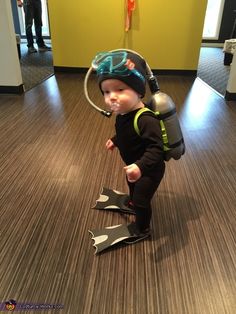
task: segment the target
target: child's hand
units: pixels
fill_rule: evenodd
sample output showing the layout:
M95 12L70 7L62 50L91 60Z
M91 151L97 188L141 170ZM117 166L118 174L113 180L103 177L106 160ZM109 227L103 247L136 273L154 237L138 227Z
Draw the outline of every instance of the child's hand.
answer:
M23 2L21 0L17 0L17 3L18 7L23 7Z
M107 150L111 150L112 151L115 147L115 146L111 139L109 139L106 143L106 148Z
M124 167L124 169L126 172L127 177L128 181L132 183L132 182L136 182L141 176L141 172L138 166L134 163L130 165Z

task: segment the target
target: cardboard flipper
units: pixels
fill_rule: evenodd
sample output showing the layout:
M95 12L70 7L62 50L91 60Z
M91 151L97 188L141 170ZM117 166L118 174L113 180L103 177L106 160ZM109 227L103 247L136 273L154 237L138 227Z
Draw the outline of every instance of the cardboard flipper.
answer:
M135 214L135 212L133 208L128 206L129 200L129 196L126 194L122 192L115 190L110 189L103 187L101 193L99 197L96 201L96 203L93 208L103 210L117 211L117 212L129 214Z
M94 240L94 244L93 245L96 249L95 254L99 253L108 248L116 244L121 242L126 239L132 237L128 229L127 225L125 225L119 224L121 225L117 225L103 228L104 229L96 230L89 230L89 231L92 235L92 240Z

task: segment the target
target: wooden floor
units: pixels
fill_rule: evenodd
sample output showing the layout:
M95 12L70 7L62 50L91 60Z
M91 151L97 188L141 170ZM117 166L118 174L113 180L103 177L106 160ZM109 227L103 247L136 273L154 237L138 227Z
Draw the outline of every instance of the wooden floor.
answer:
M98 228L128 222L127 216L91 209L103 185L127 192L122 164L117 152L107 152L104 147L106 139L113 134L114 117L108 120L89 106L83 94L83 74L59 74L21 96L9 95L0 95L0 304L13 298L17 303L30 304L63 304L64 310L37 311L37 313L93 314L236 314L236 102L226 102L200 80L186 77L160 77L159 82L162 90L168 93L176 103L187 147L186 153L181 160L168 162L166 174L158 192L153 199L154 212L152 221L153 237L149 240L128 246L119 246L100 255L94 255L95 251L88 229ZM103 101L93 79L89 82L91 96L100 106ZM18 313L36 313L23 310Z

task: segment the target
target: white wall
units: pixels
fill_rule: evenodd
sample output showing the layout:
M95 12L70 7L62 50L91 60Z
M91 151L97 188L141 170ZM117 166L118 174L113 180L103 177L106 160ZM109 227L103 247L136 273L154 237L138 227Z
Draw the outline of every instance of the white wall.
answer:
M235 95L236 91L236 51L233 56L233 58L230 68L230 73L228 82L227 87L227 92L230 93L234 93Z
M11 87L20 86L22 83L22 78L20 65L19 61L14 28L12 15L11 4L9 0L0 0L0 86L7 86Z

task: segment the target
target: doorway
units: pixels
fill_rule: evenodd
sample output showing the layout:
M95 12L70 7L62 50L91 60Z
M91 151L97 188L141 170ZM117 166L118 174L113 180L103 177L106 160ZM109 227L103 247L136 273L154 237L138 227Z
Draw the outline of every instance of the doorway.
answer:
M43 22L42 30L42 34L44 38L50 39L50 34L48 17L47 2L47 0L41 0L42 6L42 24ZM20 36L25 38L25 29L24 24L25 26L24 18L24 14L23 9L18 7L18 13L20 29ZM33 27L32 29L34 37L35 35L35 31Z
M15 29L15 33L20 37L20 54L19 54L21 70L24 87L24 90L27 91L38 85L51 76L54 75L53 58L52 51L40 52L28 54L27 42L25 33L24 12L23 8L18 7L15 0L11 0L13 16L13 20ZM47 0L41 0L42 4L42 21L43 23L42 32L45 43L50 46L51 44L49 22L47 6ZM34 37L35 35L34 25L32 29Z
M223 14L227 1L223 0L208 0L204 24L203 35L203 44L200 50L199 60L198 67L197 76L202 80L208 85L221 95L224 96L226 89L229 77L230 68L224 65L223 42L221 42L220 34L220 30L224 20L222 19L224 15Z
M205 18L204 23L203 35L203 39L208 40L217 40L219 37L219 32L221 24L225 0L208 0Z

